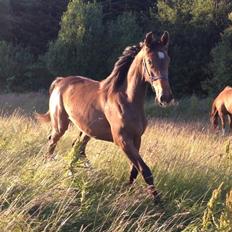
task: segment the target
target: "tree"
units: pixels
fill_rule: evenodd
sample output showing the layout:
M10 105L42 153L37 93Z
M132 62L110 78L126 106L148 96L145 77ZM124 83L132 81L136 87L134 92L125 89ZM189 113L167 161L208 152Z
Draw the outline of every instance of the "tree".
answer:
M25 81L27 81L28 73L34 61L33 57L28 50L24 49L19 46L13 46L13 45L3 41L0 41L0 83L2 90L2 91L17 90L21 90L19 91L25 90Z
M10 7L9 0L0 0L0 29L1 27L0 34L0 41L2 40L9 41L11 37L12 39L11 28L11 21L12 19L10 13Z
M213 48L211 53L213 60L210 66L212 74L213 74L211 78L207 79L204 83L204 87L212 94L216 94L224 88L224 87L228 85L232 86L232 25L229 26L229 27L225 29L224 33L221 36L221 40L217 45L215 48ZM232 16L231 19L232 21Z
M193 0L189 1L185 0L170 0L165 2L160 0L158 3L158 8L160 23L160 25L168 29L171 35L171 41L170 52L172 61L170 67L170 73L171 81L173 85L176 96L196 94L200 95L203 94L207 94L202 83L212 75L209 69L209 63L212 61L209 55L211 50L220 39L220 34L224 29L226 25L226 21L222 22L222 18L224 18L231 6L227 4L227 1L221 1L216 5L214 0Z
M133 13L137 13L137 15L142 15L144 16L149 15L149 11L156 12L157 12L157 5L156 0L142 0L144 1L138 0L97 0L97 2L101 4L103 8L103 16L104 20L111 20L117 18L117 16L121 15L124 13L132 12ZM89 2L89 0L84 0L85 3ZM92 3L96 0L91 0Z
M107 40L109 41L107 51L108 51L107 62L108 72L111 70L118 56L120 56L125 47L133 45L139 43L139 42L143 37L144 32L138 23L138 19L137 15L131 12L128 12L118 16L116 19L111 21L107 26Z
M97 79L102 78L102 68L104 61L104 46L105 42L104 29L102 22L102 9L101 5L95 2L93 3L85 3L81 0L74 0L69 3L67 10L62 17L61 25L61 29L59 33L58 38L55 42L51 43L47 54L48 68L55 75L69 75L73 74L86 75Z
M66 7L68 0L19 0L0 0L0 24L1 26L0 39L6 40L15 44L16 45L20 44L24 47L30 48L31 51L36 55L43 53L47 50L47 45L49 41L55 39L59 30L59 24L61 16Z

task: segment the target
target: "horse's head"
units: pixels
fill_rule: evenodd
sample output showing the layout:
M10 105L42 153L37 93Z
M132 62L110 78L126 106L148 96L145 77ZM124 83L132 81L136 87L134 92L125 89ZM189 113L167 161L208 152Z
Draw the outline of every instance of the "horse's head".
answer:
M161 37L156 37L153 32L149 32L146 36L143 45L143 58L142 62L143 70L143 75L146 81L149 82L154 89L156 93L156 98L160 105L165 105L169 103L173 98L172 92L169 84L168 71L170 59L168 55L169 33L165 31Z

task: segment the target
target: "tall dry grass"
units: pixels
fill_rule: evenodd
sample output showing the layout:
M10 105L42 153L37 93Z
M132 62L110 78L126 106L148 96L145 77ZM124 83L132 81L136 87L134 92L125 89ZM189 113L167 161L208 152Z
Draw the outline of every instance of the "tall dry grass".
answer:
M153 103L147 103L146 108L149 118L149 125L143 137L141 151L145 161L151 168L155 177L156 186L163 194L164 206L153 205L152 199L148 196L143 179L139 177L134 186L130 188L125 185L129 175L129 169L128 162L124 154L113 144L92 139L87 147L87 155L93 168L78 168L74 176L69 175L69 161L68 154L73 139L78 133L76 129L71 127L61 140L56 150L58 159L54 161L46 162L43 158L50 126L36 123L31 117L33 110L46 111L47 99L43 94L35 94L31 93L23 95L8 95L0 96L0 104L3 112L0 121L0 231L90 231L94 232L137 231L231 231L232 226L230 221L231 209L231 194L229 194L232 184L232 154L230 140L230 135L223 137L219 134L212 131L208 123L209 100L200 100L193 98L180 101L178 106L165 109L154 107ZM218 194L212 195L217 190ZM224 184L218 189L221 183Z

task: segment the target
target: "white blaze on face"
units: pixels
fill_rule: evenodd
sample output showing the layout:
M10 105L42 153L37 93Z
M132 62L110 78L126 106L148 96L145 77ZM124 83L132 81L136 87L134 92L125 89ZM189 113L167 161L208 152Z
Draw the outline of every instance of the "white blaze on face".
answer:
M162 92L163 92L161 87L159 86L161 85L158 85L154 83L153 82L153 87L155 90L157 100L160 101L160 96L161 98Z
M164 53L160 51L159 50L158 55L159 59L164 59L165 57Z

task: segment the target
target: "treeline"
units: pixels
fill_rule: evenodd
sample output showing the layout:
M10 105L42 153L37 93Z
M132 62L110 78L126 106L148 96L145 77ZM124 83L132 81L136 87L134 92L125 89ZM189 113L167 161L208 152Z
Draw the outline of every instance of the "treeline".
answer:
M215 93L226 85L232 85L232 29L231 22L232 2L228 0L143 0L100 0L96 1L78 0L0 0L0 91L26 91L46 89L54 77L64 75L83 75L98 80L105 78L110 72L117 58L126 46L135 44L142 40L145 33L152 30L158 33L168 29L171 38L170 51L171 60L170 69L170 78L176 96L190 95L194 94L203 95Z

